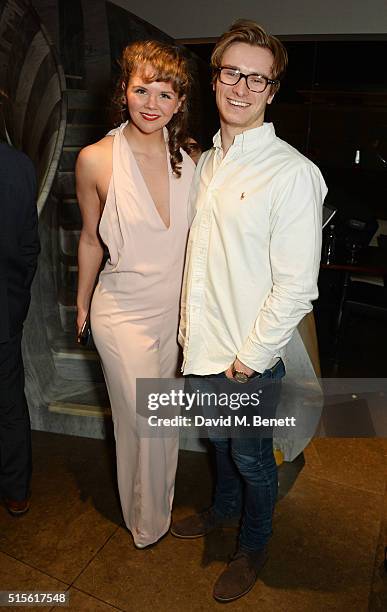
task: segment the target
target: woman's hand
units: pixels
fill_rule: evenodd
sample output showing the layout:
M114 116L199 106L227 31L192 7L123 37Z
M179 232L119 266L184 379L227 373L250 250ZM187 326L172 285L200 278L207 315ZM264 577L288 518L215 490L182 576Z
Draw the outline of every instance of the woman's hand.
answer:
M77 311L77 319L76 323L77 335L78 336L85 321L88 315L88 311L87 310L78 308Z

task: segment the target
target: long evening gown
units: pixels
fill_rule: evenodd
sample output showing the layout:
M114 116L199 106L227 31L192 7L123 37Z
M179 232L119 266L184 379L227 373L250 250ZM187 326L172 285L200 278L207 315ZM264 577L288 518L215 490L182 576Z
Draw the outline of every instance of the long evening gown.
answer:
M171 378L175 376L178 364L177 336L180 295L188 226L187 210L189 189L195 166L187 154L183 152L182 176L178 179L173 175L167 150L170 196L170 225L167 229L155 206L123 131L126 124L108 133L114 136L113 149L113 172L99 229L101 238L109 251L109 258L101 274L92 300L91 319L93 337L100 356L110 399L116 444L118 486L124 519L137 547L144 547L157 541L169 529L178 451L178 436L166 438L149 438L141 437L136 426L136 378Z

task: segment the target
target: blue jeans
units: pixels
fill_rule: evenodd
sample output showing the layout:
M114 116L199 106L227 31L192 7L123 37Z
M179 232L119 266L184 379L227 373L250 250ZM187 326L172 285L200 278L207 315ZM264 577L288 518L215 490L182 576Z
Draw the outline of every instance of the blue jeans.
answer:
M242 520L239 538L239 548L246 551L258 551L263 549L267 543L272 533L272 519L277 493L278 484L276 463L274 458L272 438L253 438L237 437L229 439L214 439L209 432L210 440L214 446L216 455L217 478L213 508L220 517L238 517L242 514ZM285 374L284 364L281 359L274 367L264 372L260 378L255 379L258 385L262 379L271 379L279 381ZM277 383L275 400L278 404L280 393L280 383ZM231 384L240 386L242 393L243 384L230 381ZM244 503L242 503L242 496L244 492ZM253 381L248 385L255 385Z

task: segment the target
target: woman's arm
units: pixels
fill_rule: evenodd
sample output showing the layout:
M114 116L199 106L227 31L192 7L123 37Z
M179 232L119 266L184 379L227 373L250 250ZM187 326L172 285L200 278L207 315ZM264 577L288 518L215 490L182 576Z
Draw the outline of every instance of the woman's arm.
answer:
M79 154L76 166L76 190L82 218L82 227L78 249L78 280L77 303L77 331L79 332L87 316L96 280L101 264L103 256L103 248L98 233L98 227L101 215L101 204L97 189L97 182L98 172L101 172L99 145L92 145L83 149Z

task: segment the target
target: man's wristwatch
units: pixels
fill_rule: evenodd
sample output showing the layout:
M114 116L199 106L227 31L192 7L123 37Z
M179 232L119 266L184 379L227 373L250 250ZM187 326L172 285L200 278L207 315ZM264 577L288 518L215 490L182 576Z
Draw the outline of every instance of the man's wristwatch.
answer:
M239 371L235 369L234 364L232 367L232 372L234 380L235 380L240 383L244 383L248 382L250 378L245 372Z
M245 373L241 371L233 370L233 379L240 383L244 383L248 382L249 378L249 376Z

